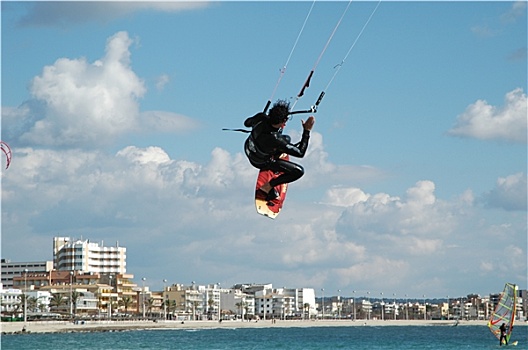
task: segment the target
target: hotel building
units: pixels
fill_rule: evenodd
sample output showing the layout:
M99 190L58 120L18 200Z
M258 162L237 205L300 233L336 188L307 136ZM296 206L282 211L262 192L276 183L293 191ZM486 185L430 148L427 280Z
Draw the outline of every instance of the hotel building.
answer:
M91 242L88 240L75 240L68 237L54 237L53 248L53 262L55 270L62 271L77 271L90 272L104 274L126 274L126 247L120 247L117 242L115 247L106 247L97 243Z

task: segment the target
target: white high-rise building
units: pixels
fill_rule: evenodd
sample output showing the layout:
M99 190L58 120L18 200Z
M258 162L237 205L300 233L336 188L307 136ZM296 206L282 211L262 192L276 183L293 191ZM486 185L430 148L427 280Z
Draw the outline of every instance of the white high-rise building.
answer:
M54 237L53 261L55 269L61 271L74 271L90 272L104 274L126 274L126 248L120 247L117 242L115 247L106 247L101 244L91 242L88 240L72 239L69 237Z

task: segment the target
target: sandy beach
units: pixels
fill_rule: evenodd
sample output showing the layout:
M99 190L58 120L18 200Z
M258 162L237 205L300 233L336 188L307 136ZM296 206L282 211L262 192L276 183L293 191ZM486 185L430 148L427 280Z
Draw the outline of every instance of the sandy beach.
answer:
M153 329L189 329L212 328L246 328L269 327L344 327L369 326L455 326L455 321L403 320L358 320L354 321L350 320L327 320L323 321L319 320L315 321L289 320L262 320L258 321L222 321L224 322L213 321L175 321L87 321L82 324L76 324L64 321L53 321L27 322L25 325L26 333L57 333L61 332L65 333L76 332L110 332ZM24 326L24 322L2 322L0 332L3 334L17 334L21 333ZM485 326L488 321L460 321L458 325L463 326L472 325Z

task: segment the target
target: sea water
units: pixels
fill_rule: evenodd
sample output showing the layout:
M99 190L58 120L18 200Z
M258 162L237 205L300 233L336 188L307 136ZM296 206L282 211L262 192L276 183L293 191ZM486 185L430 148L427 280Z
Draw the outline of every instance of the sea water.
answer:
M472 349L479 350L500 348L498 342L485 326L385 326L379 327L369 326L349 327L267 328L238 328L159 330L146 330L115 332L77 333L40 333L20 335L2 335L1 342L1 350L52 350L71 349L79 350L86 349L130 350L137 349L147 350L154 349L245 349L249 350L266 349L366 349L370 350L385 349L397 350L418 349L436 349L440 350L463 349ZM517 327L518 334L511 339L520 343L512 349L528 349L528 327Z

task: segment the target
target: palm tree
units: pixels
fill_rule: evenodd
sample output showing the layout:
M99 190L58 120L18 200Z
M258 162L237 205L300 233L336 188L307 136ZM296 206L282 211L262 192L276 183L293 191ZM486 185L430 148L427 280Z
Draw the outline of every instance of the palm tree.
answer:
M66 302L66 301L62 295L63 294L57 293L53 293L50 302L50 307L51 309L55 309L57 312Z
M23 312L27 312L28 306L28 302L29 296L28 298L27 294L24 293L19 295L18 296L17 298L21 301L18 304L19 307L23 308L24 305L26 305L26 307Z
M18 303L13 305L13 309L12 312L13 318L15 317L17 316L14 316L18 314L22 304Z
M208 314L212 313L211 308L212 310L212 306L216 303L215 302L213 298L209 298L208 301Z
M76 291L73 291L71 294L71 300L73 307L73 316L75 317L77 310L77 304L81 296L84 296L84 294Z
M304 303L304 305L303 306L306 313L307 315L308 313L308 320L309 318L309 314L310 304L308 303Z
M200 305L200 302L196 301L194 301L192 302L193 310L193 320L196 320L196 310L199 305Z
M151 317L152 308L153 308L155 302L153 298L149 298L146 302L147 311L148 317Z
M166 300L167 306L167 310L169 314L170 315L171 315L176 311L177 307L177 305L176 300ZM172 320L172 315L171 318Z
M249 322L249 303L245 302L244 303L244 308L246 316L246 318Z
M243 303L241 302L236 303L235 306L238 307L236 308L240 310L241 319L243 320L243 316L242 311Z
M119 305L125 308L124 309L125 314L129 313L128 312L128 308L132 305L134 300L129 296L125 296L127 297L123 297L119 302Z
M39 302L37 306L38 311L42 312L40 313L46 312L47 306L47 305L41 302Z
M36 297L28 297L27 300L27 310L33 312L35 312L37 308L38 300Z

